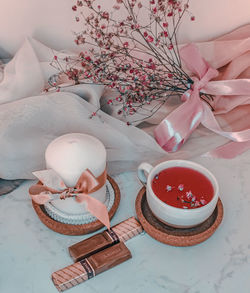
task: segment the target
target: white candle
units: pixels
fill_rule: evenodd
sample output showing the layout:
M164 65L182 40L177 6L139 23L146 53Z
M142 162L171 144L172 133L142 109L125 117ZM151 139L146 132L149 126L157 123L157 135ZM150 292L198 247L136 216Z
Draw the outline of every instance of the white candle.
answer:
M46 165L48 169L52 169L58 173L68 187L74 187L83 171L89 169L93 174L96 177L100 176L104 171L106 167L106 151L104 145L96 138L87 134L75 133L71 133L58 137L49 144L46 150L45 155ZM66 200L54 199L51 203L55 208L66 214L81 214L86 212L86 207L84 202L80 204L76 202L74 198L67 198ZM106 186L104 185L98 190L92 193L91 196L104 203L106 199ZM48 204L47 208L49 208Z
M96 177L100 176L106 168L106 151L104 145L96 138L92 136L86 134L76 133L71 133L59 137L52 141L47 148L45 155L46 165L48 169L52 169L58 173L68 187L74 187L76 184L78 179L82 173L84 171L88 168Z

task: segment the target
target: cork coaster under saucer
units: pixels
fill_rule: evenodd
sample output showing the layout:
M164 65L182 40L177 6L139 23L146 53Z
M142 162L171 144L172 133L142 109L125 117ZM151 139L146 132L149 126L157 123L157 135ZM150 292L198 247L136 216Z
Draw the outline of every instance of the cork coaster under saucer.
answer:
M146 190L144 186L139 192L137 196L135 205L136 211L138 218L144 229L150 236L159 241L166 244L174 246L190 246L198 244L206 240L213 234L220 224L222 220L223 216L223 206L221 200L219 199L216 207L213 213L206 221L199 225L195 227L189 228L174 228L167 225L161 222L154 216L149 207L146 198Z
M90 233L95 231L103 227L104 225L98 220L89 223L77 225L69 224L62 223L51 218L46 211L43 205L39 205L33 201L32 200L32 205L38 216L42 222L44 224L49 228L54 231L62 234L69 235L82 235ZM120 201L120 191L118 186L116 182L109 176L108 175L108 180L112 187L115 195L114 202L110 210L109 211L109 218L111 219L114 215L119 205Z

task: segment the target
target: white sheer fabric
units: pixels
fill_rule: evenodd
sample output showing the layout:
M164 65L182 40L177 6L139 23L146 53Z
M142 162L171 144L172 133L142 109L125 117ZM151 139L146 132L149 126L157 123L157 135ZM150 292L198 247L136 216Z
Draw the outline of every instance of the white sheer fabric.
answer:
M33 179L32 171L45 169L44 153L47 146L54 138L67 133L76 132L85 133L98 137L104 144L108 153L108 171L110 175L128 170L135 170L140 162L145 161L153 163L172 158L186 159L203 154L228 140L219 136L200 126L196 130L179 152L168 154L159 147L152 135L153 128L171 111L180 103L179 99L173 98L163 105L157 113L145 122L136 126L127 126L117 114L117 109L107 105L106 100L111 98L112 92L104 91L102 86L92 85L80 85L64 87L62 92L44 93L43 89L47 84L48 78L57 71L49 64L55 55L62 57L69 54L61 52L56 52L33 39L26 39L22 46L11 61L5 66L3 79L0 83L0 178L9 179ZM230 130L231 125L242 125L242 120L246 121L243 115L217 115L220 124ZM209 42L197 44L207 60L213 60L212 55L217 60L221 60L220 56L214 55ZM234 55L232 50L226 50L227 57L226 62L230 61ZM92 112L96 111L100 104L102 109L95 117L89 119ZM133 121L143 116L142 112L130 117ZM2 77L1 66L0 67L0 82Z
M6 179L22 178L27 179L33 178L31 172L45 168L44 153L49 142L58 136L72 132L78 132L90 134L100 139L107 148L109 173L111 174L133 169L143 160L152 162L166 157L166 153L161 149L152 137L145 132L133 126L128 126L123 122L99 110L97 117L89 119L90 114L95 111L103 91L103 87L91 85L81 85L64 88L64 92L57 92L46 94L41 94L48 79L56 70L49 64L56 53L33 39L27 39L15 56L4 68L4 77L0 85L0 177Z

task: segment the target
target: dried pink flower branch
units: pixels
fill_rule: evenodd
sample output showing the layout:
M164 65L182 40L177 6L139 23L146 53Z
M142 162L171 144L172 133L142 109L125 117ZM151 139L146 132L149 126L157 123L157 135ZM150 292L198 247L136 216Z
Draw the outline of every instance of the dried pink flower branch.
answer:
M58 67L60 75L65 75L76 83L91 82L104 85L117 91L118 95L115 99L108 100L108 104L121 103L117 114L132 115L145 105L149 105L153 101L157 101L147 115L140 120L143 120L156 113L159 108L164 104L171 94L181 95L190 87L193 82L183 69L178 49L177 32L182 18L189 8L188 1L166 0L116 0L111 12L103 8L93 0L79 0L71 8L77 13L76 21L84 20L84 28L81 32L76 34L75 43L83 48L90 48L82 51L77 59L68 57L66 69L62 69L57 58L53 59L53 65ZM200 97L208 102L212 98L206 94ZM86 6L90 13L86 17ZM194 15L189 18L194 21Z

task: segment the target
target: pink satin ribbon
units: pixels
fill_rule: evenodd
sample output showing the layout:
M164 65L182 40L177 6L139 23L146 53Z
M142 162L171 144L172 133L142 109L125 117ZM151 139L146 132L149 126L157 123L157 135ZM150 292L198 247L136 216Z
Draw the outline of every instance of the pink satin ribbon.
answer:
M183 98L185 102L172 112L155 128L154 133L156 140L163 149L169 152L173 152L178 150L200 123L202 123L205 127L218 134L235 141L220 147L210 153L211 156L222 157L234 157L246 150L250 144L250 129L234 132L227 132L222 130L217 122L213 113L208 105L200 99L199 92L215 95L249 95L250 91L250 79L242 79L219 81L210 81L218 76L218 71L210 66L202 57L197 47L193 43L185 46L180 50L180 54L187 67L194 75L191 89L184 93Z
M72 188L71 187L67 187L63 181L57 173L54 170L50 169L49 170L45 170L33 172L34 175L38 178L40 182L30 187L29 193L33 201L40 205L48 202L54 199L59 198L63 200L70 197L74 197L76 201L80 203L84 201L87 203L87 210L98 219L110 230L110 222L108 213L107 208L104 204L89 194L97 190L100 184L97 179L88 169L83 172L77 182L76 186Z

